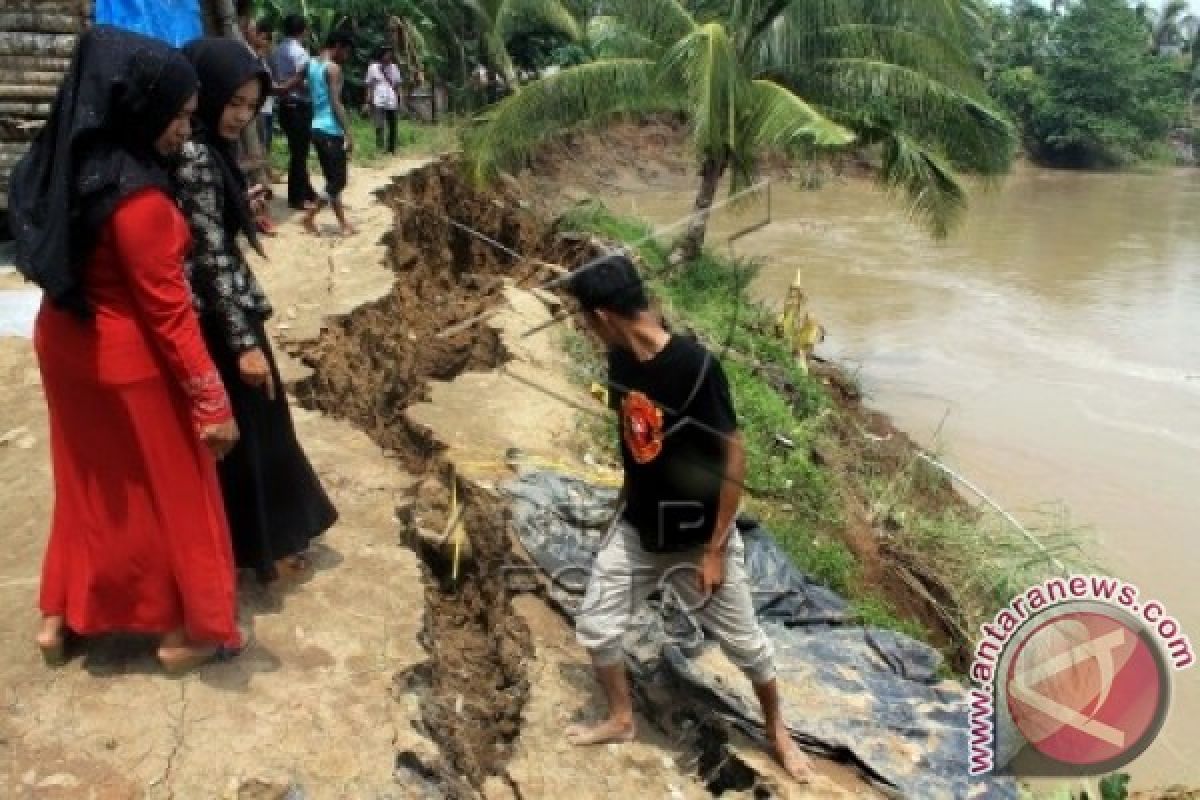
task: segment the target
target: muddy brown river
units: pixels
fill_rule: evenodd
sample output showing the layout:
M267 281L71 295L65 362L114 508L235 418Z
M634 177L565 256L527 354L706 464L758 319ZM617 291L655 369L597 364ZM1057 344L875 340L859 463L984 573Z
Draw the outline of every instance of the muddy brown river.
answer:
M736 241L736 253L767 260L753 287L757 297L777 305L799 268L814 312L829 331L821 352L856 368L871 402L1030 525L1044 526L1063 509L1096 540L1095 557L1106 570L1139 584L1142 596L1157 598L1200 646L1200 273L1200 171L1117 175L1056 172L1024 168L995 190L974 195L968 222L946 243L934 243L885 197L858 182L833 184L811 193L778 183L772 185L771 224ZM1200 785L1200 667L1175 675L1173 705L1160 739L1131 768L1137 785L1177 782ZM690 191L624 192L609 204L665 223L690 204ZM716 217L712 242L723 246L730 231L765 218L765 204L757 203Z

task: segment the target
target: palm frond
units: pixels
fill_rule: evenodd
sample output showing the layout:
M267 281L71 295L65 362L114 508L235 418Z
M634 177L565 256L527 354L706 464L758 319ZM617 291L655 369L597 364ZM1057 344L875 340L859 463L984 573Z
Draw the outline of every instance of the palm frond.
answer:
M828 58L869 58L910 68L946 82L952 82L960 89L969 88L979 96L983 96L982 82L975 76L970 58L956 43L935 32L911 30L891 25L860 23L841 23L803 32L794 32L785 25L762 39L752 59L756 68L768 71L789 65L809 65Z
M849 144L856 138L853 132L831 120L786 88L771 80L753 80L750 101L750 116L748 121L749 139L754 147L789 149L800 143L810 144L819 147L841 147Z
M934 142L955 167L984 175L997 175L1006 172L1010 164L1016 141L1015 131L1009 121L986 101L963 92L913 69L883 62L860 59L824 59L802 77L799 93L824 110L837 109L852 119L863 120L872 127L891 128L925 142Z
M637 33L665 47L671 46L696 28L695 20L681 0L606 0L604 4L605 14L616 18L629 30Z
M506 42L517 34L533 29L547 29L558 33L573 41L578 41L582 36L581 26L572 13L558 0L506 0L500 7L495 23L497 34Z
M912 31L921 31L939 34L952 41L961 36L966 26L979 24L976 0L856 0L791 0L787 3L770 5L766 10L770 13L757 21L751 38L746 44L747 49L752 49L758 45L762 37L776 35L785 37L798 36L843 25L864 23L890 26Z
M505 42L494 29L484 31L482 35L482 43L484 51L492 69L503 76L508 86L516 87L518 85L515 67L512 61Z
M697 27L671 47L660 61L662 82L671 92L689 97L693 141L699 152L722 159L729 151L737 150L739 102L747 97L748 83L738 63L733 45L724 27L717 23L708 23Z
M656 81L656 63L646 59L610 59L569 68L527 84L522 91L507 98L495 106L484 123L463 133L469 167L477 180L487 179L522 162L536 146L556 134L618 114L677 111L684 107L683 99L666 93Z
M624 23L612 16L597 16L588 21L587 38L594 56L601 58L642 58L657 59L662 55L664 48L652 39L628 28Z
M883 138L882 163L879 180L887 190L901 192L905 195L910 212L914 217L929 227L935 237L944 238L960 220L967 205L966 192L949 166L935 151L902 134L886 133Z
M731 192L736 192L753 180L755 168L762 153L769 150L795 155L812 148L828 148L848 145L856 138L851 131L828 118L786 88L768 80L756 80L751 83L749 93L740 112L739 127L745 132L731 153Z

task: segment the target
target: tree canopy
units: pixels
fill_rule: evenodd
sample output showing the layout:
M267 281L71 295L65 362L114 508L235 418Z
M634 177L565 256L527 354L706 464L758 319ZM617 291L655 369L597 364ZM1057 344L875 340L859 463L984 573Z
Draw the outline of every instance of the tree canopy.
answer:
M958 217L966 202L958 171L997 175L1008 169L1013 150L1013 129L991 105L966 46L980 23L976 3L939 0L848 0L838 3L765 0L605 0L587 23L587 40L594 60L533 82L498 104L466 138L466 154L482 179L518 164L543 142L562 131L628 114L671 112L685 115L703 175L695 209L706 212L721 176L730 171L734 191L752 177L761 155L769 149L799 156L856 142L877 148L883 163L878 175L885 186L903 192L912 210L938 234L944 234ZM684 256L694 253L704 239L703 212L683 241Z
M1151 155L1164 141L1172 126L1185 121L1189 51L1164 52L1164 48L1178 45L1182 23L1180 3L1168 2L1158 14L1136 9L1122 0L1077 0L1059 17L1027 2L1015 3L1010 11L998 10L992 41L990 83L993 92L1020 123L1028 150L1039 160L1065 166L1096 167L1123 166Z

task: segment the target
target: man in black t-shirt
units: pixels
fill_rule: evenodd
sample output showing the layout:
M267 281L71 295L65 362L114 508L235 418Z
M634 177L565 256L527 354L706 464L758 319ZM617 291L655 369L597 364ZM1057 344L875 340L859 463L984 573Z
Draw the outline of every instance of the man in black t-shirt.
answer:
M634 265L626 256L614 255L583 267L570 277L568 287L580 304L587 327L608 348L609 390L612 406L619 416L624 482L620 496L623 503L597 555L576 624L577 638L589 652L608 702L608 717L596 725L573 725L567 731L568 739L579 745L627 741L635 736L635 724L620 642L638 605L656 589L668 590L752 681L763 710L768 735L778 760L794 778L804 780L811 774L809 762L791 739L781 713L771 643L758 624L745 572L743 544L734 524L745 472L745 456L728 383L718 360L696 340L670 333L650 310L645 289Z

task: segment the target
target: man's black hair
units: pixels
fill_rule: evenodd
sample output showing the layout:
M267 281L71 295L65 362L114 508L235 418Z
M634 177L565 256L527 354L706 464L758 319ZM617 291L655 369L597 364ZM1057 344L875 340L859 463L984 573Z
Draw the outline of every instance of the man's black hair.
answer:
M308 23L302 15L293 13L288 15L284 18L282 28L285 35L290 38L297 38L303 35L308 29Z
M577 300L584 311L606 310L628 319L634 317L639 312L649 310L649 302L643 281L631 259L624 254L616 253L589 263L571 275L567 285L568 290Z
M256 29L260 35L272 35L275 33L276 29L274 22L268 18L264 17L258 20L255 24Z
M324 44L326 49L337 49L343 47L353 48L354 44L354 40L350 33L340 30L336 30L329 33Z

